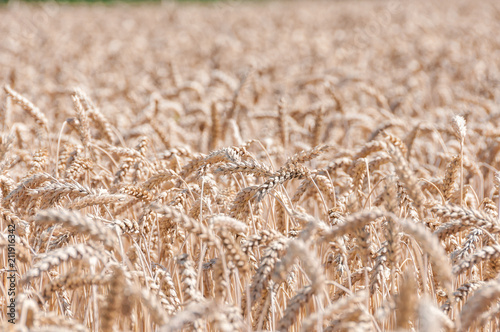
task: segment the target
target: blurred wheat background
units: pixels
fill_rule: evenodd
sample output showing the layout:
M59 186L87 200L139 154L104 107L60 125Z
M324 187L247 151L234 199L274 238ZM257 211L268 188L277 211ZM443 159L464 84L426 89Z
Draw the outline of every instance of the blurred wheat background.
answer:
M500 325L500 226L498 214L500 181L500 4L495 1L470 1L393 1L161 3L98 5L29 4L14 1L0 7L0 234L2 285L0 292L2 331L497 331ZM7 322L8 225L16 227L16 325Z

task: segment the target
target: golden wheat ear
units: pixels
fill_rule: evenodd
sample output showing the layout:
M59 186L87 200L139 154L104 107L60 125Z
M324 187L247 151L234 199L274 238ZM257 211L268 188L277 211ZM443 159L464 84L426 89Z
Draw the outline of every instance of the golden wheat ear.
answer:
M427 1L305 1L252 3L244 1L182 4L170 0L155 4L66 5L58 1L32 6L18 0L0 7L0 269L2 275L0 325L2 331L154 332L159 331L308 331L500 331L500 85L499 39L500 15L498 0Z

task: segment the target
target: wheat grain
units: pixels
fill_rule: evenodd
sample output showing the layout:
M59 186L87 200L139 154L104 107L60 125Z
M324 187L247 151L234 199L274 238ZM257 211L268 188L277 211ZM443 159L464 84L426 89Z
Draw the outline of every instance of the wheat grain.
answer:
M0 8L0 32L5 42L0 49L0 99L0 244L4 276L16 269L16 326L10 324L7 310L0 311L1 330L29 331L283 331L498 330L498 307L500 167L500 113L495 107L498 96L497 10L495 1L465 2L321 2L191 5L69 6L57 3L29 6L21 2Z

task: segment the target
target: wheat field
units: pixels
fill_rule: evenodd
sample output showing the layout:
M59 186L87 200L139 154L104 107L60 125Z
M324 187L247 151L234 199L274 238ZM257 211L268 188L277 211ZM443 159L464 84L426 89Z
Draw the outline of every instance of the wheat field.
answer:
M51 3L28 5L14 1L0 8L0 235L2 284L0 294L2 331L495 331L500 329L500 225L498 212L500 183L500 4L495 1L470 1L430 1L220 2L205 4L58 5Z

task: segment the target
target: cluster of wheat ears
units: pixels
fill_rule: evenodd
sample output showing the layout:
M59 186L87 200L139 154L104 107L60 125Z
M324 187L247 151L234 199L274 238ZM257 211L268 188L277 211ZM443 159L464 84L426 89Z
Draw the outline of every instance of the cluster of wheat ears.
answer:
M437 5L429 2L355 2L344 2L115 6L30 6L13 3L0 9L0 130L0 234L2 285L0 290L2 329L10 331L368 331L403 330L438 331L498 330L500 326L500 227L498 209L500 182L500 60L500 12L497 2L456 2ZM16 325L7 322L8 225L16 226Z

